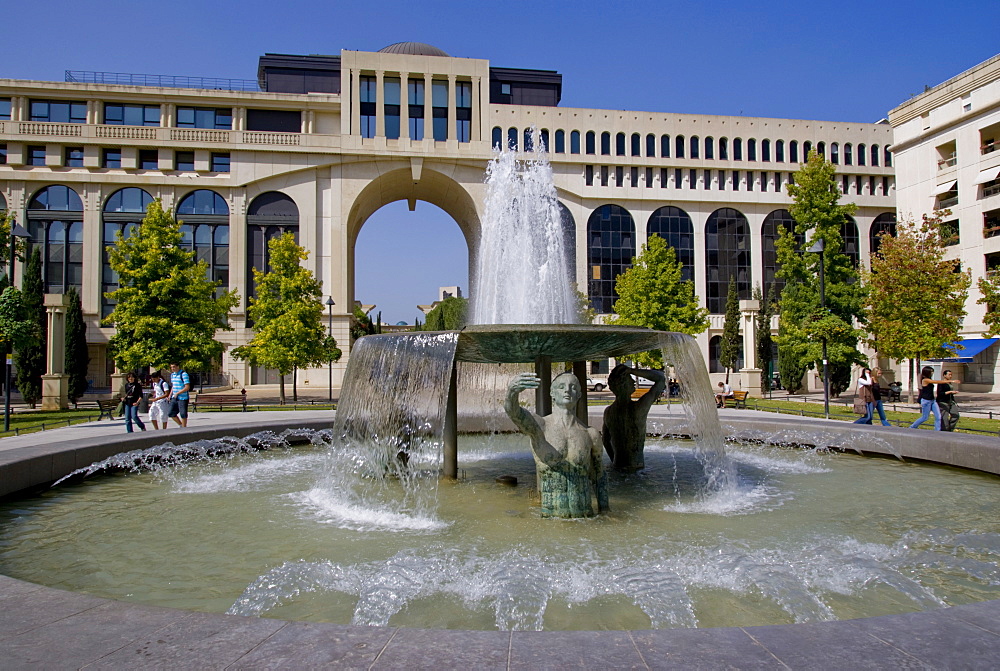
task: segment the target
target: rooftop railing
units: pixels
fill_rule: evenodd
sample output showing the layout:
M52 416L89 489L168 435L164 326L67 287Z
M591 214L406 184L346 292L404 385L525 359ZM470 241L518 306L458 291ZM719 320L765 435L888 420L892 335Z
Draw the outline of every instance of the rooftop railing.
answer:
M180 76L166 75L153 75L126 73L65 70L65 82L89 83L121 85L218 90L245 91L259 92L260 88L256 80Z

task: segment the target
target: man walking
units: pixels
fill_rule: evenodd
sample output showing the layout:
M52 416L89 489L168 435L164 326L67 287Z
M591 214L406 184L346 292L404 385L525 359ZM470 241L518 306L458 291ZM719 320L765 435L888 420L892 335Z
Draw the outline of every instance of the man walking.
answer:
M191 388L190 378L187 372L181 369L179 363L170 363L171 374L170 409L168 414L180 427L187 427L189 392Z

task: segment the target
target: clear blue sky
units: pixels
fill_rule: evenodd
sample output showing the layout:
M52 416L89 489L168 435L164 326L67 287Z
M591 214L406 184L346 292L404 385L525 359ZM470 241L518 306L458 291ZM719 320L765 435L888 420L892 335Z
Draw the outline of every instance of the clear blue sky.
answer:
M429 42L454 56L489 59L493 65L558 70L563 76L563 106L574 107L874 122L907 98L997 54L1000 48L993 26L998 14L997 0L884 2L669 2L514 1L485 3L453 0L398 1L274 0L150 2L146 0L93 1L40 0L3 3L6 38L0 42L0 77L62 81L66 69L224 77L255 79L258 57L264 53L338 54L341 49L374 51L397 41ZM438 286L468 285L466 246L456 224L436 208L420 202L414 214L398 203L381 209L364 227L358 245L357 298L380 306L384 321L414 320L417 304L431 301Z

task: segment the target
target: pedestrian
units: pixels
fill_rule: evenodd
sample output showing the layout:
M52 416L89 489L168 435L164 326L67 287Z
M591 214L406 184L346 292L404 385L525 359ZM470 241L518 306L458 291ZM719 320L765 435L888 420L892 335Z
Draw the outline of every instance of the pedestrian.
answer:
M933 374L933 369L929 366L924 366L921 371L920 378L919 397L921 409L921 416L911 424L909 428L917 428L928 419L932 412L934 416L934 430L941 430L941 413L935 397L934 388L935 384L947 383L943 380L936 380L932 378Z
M857 396L865 403L865 414L852 423L859 424L871 424L873 416L874 400L872 389L873 380L870 369L864 367L858 379L857 388Z
M886 418L882 396L882 391L878 381L882 374L881 368L877 367L872 370L873 378L873 383L871 386L872 393L874 400L874 406L878 413L882 426L891 426L891 424Z
M942 382L937 385L936 400L942 417L940 430L950 432L954 430L960 418L957 403L954 396L957 392L952 389L952 384L960 384L960 381L953 379L953 373L949 370L945 370L942 375Z
M124 389L124 395L120 398L123 404L126 423L126 431L129 433L133 432L133 421L136 423L141 431L146 431L145 426L139 416L139 404L142 398L142 385L138 382L135 373L129 372L126 377L126 383Z
M167 419L169 408L170 388L157 369L150 374L152 389L149 401L149 419L155 429L167 429Z
M718 409L719 408L724 408L725 404L727 398L732 398L734 395L731 385L727 382L723 382L719 381L717 386L721 389L715 396Z
M179 363L175 362L170 364L171 375L170 382L170 405L167 417L173 418L180 427L187 427L189 392L191 388L190 378L187 372L182 369Z

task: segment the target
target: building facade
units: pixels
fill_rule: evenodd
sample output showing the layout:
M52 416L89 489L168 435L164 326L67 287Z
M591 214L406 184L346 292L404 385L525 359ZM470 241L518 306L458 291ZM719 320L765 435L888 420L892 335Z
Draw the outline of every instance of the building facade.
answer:
M729 279L735 276L742 299L776 281L775 239L791 221L784 187L812 149L836 163L844 201L858 204L857 214L843 227L847 252L864 263L877 234L895 225L895 191L891 127L883 124L560 108L562 80L558 72L494 67L487 60L454 58L429 45L403 43L375 52L344 51L338 56L265 55L260 59L257 82L187 81L68 72L67 83L0 79L0 205L14 213L44 250L46 290L57 294L74 285L83 295L95 388L109 385L113 365L105 350L111 330L98 323L113 307L104 294L117 286L105 252L119 231L130 235L151 199L160 197L184 224L185 241L223 285L237 289L241 299L220 339L235 346L253 337L244 317L254 268L266 268L266 240L290 230L311 254L306 262L335 302L331 329L340 344L348 341L354 294L354 246L367 217L391 201L430 202L448 212L465 235L473 265L484 200L483 174L496 146L531 152L543 144L549 152L577 283L600 314L612 311L615 276L627 268L649 235L659 234L674 246L711 317L711 328L698 338L712 371L718 373L717 352ZM235 385L258 384L274 380L226 356L222 373ZM304 383L326 386L326 368L299 373ZM335 385L341 379L349 353L335 367Z
M945 367L957 368L955 377L963 380L963 390L982 391L1000 391L997 343L985 337L987 330L983 322L987 307L978 303L980 295L977 285L979 279L1000 271L1000 59L998 55L910 99L890 112L898 186L897 207L901 217L916 220L936 210L950 210L944 224L950 235L949 258L959 260L962 268L971 271L972 283L961 335L967 349L945 363Z

